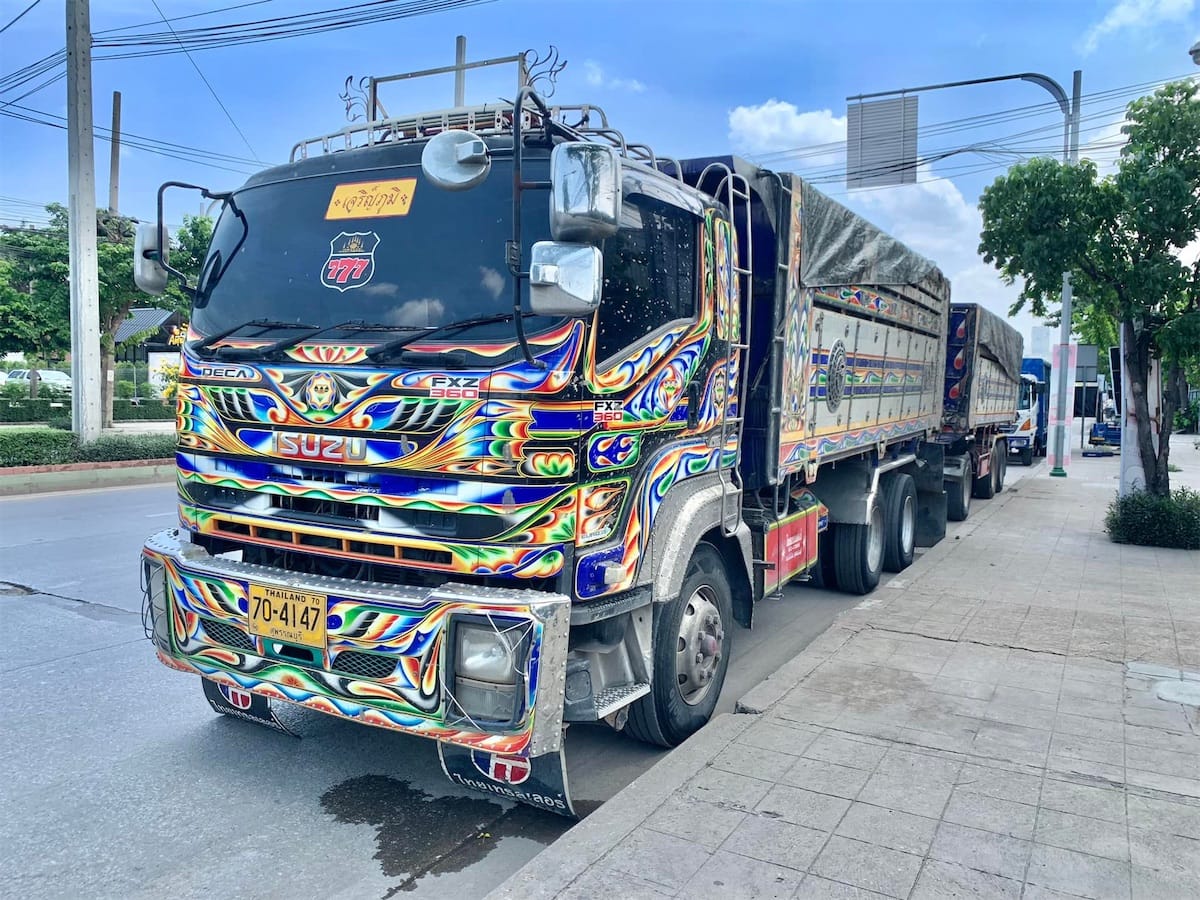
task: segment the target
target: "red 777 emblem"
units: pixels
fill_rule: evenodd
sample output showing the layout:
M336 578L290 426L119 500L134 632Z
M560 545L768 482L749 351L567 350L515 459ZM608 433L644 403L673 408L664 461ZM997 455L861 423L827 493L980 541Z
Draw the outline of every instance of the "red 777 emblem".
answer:
M342 232L330 242L330 252L321 275L321 281L324 286L343 292L350 289L363 286L371 280L375 269L374 252L380 241L379 236L373 232L350 233Z

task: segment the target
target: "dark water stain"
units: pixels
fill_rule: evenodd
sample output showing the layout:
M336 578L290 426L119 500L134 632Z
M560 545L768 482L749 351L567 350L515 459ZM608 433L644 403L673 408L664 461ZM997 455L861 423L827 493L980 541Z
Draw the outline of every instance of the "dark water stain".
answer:
M332 787L320 797L323 810L344 824L366 824L377 828L375 856L386 876L405 879L384 895L389 898L402 891L412 891L424 875L458 872L484 859L504 837L522 837L547 845L572 826L573 821L522 805L507 808L483 797L433 796L404 780L380 775L367 775L353 778Z

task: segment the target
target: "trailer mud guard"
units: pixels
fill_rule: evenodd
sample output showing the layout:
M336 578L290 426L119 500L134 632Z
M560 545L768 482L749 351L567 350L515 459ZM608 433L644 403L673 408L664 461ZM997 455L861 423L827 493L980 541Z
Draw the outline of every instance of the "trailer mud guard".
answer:
M505 755L488 750L438 742L439 756L444 773L454 784L495 797L505 798L572 819L578 819L569 796L564 750L560 744L559 750L536 756Z
M917 511L915 545L921 547L932 547L945 538L948 506L944 486L945 448L938 443L924 442L918 448L914 478L917 495Z

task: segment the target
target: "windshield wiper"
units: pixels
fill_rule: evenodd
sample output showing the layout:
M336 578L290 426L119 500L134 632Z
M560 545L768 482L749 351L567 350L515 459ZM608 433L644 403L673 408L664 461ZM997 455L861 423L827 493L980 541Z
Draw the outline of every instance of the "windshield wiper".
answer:
M435 334L444 333L454 333L480 325L506 321L513 319L513 312L504 313L466 319L461 321L419 330L413 334L405 335L377 346L367 351L367 357L374 362L378 362L405 348L409 344L419 339L427 338ZM527 318L536 315L532 312L521 312L521 318Z
M236 348L221 348L213 351L214 344L247 328L259 328L260 335L282 329L302 329L311 330L317 327L309 324L277 321L266 319L252 319L238 324L230 328L210 336L192 344L189 349L196 355L205 359L213 359L223 350Z

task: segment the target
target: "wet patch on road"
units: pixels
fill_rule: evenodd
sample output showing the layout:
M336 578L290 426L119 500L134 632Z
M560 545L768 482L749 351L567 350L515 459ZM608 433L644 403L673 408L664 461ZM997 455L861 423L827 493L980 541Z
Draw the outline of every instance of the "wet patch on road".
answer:
M377 851L374 855L386 876L404 879L384 896L388 897L415 889L418 881L425 875L460 871L486 857L504 837L521 837L548 845L574 823L523 805L509 807L488 799L456 796L434 796L401 779L376 775L366 775L347 780L327 790L320 799L323 810L344 824L367 824L376 828Z

